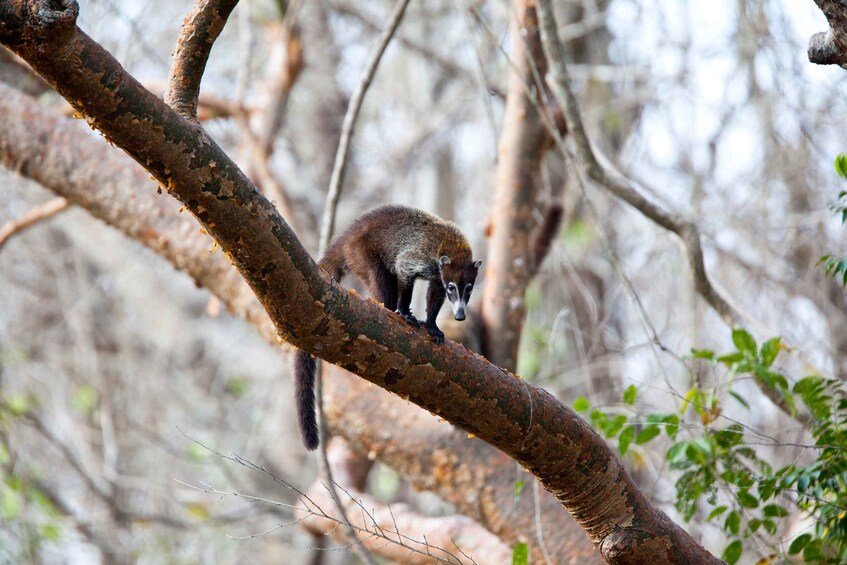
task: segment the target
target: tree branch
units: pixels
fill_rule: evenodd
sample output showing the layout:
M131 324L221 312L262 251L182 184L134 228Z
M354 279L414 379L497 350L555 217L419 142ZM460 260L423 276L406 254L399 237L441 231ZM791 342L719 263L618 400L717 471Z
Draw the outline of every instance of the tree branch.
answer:
M212 46L222 30L230 14L237 4L239 0L196 0L195 5L184 21L174 54L168 80L168 87L165 97L166 103L183 116L191 120L196 120L200 84Z
M18 235L29 227L35 224L50 218L67 208L68 204L67 200L61 197L57 197L45 203L34 207L25 213L22 217L11 221L0 227L0 250L13 236Z
M361 491L367 471L360 464L363 459L351 452L342 439L334 438L327 447L328 455L333 474L346 495L346 514L354 517L356 527L360 532L369 530L384 533L386 538L359 535L362 544L378 556L398 563L421 564L432 563L433 559L427 552L453 563L506 563L510 561L512 553L507 545L476 522L465 516L425 517L414 511L404 504L387 505ZM316 534L331 535L341 542L350 542L336 523L316 514L304 520L305 528ZM333 506L333 501L327 490L328 486L316 481L307 492L307 498L320 506L326 508ZM407 536L426 540L426 546L411 540ZM385 538L399 540L404 544L387 543ZM409 546L416 547L421 553L410 554ZM444 554L439 548L447 550L451 554Z
M538 34L534 4L525 0L513 0L510 4L510 32L513 46L502 129L498 145L498 160L497 179L490 225L489 248L485 273L486 282L481 305L483 324L483 353L496 364L510 370L516 370L518 349L525 316L524 299L526 288L533 274L532 240L541 159L549 144L549 138L538 109L543 91L526 87L535 83L533 65L544 75L546 68Z
M843 1L835 0L814 0L817 5L825 15L830 25L830 31L813 34L810 39L807 53L810 62L822 65L835 64L847 68L847 6Z
M585 422L545 391L523 381L452 342L439 346L378 303L362 300L329 280L317 267L284 220L202 128L172 111L131 77L105 50L76 27L77 4L44 0L0 1L0 41L21 56L102 133L145 167L174 196L194 214L238 268L277 327L280 336L297 347L343 367L459 425L507 453L536 476L568 508L610 563L641 563L658 559L671 563L719 563L664 514L648 503L608 446Z
M319 255L323 253L328 245L334 231L337 205L344 179L348 160L349 146L358 117L367 91L373 79L384 52L394 35L401 21L410 0L397 0L393 11L380 37L376 48L366 68L358 87L350 101L343 122L341 135L333 168L321 225Z
M704 262L700 234L695 223L684 219L676 214L666 212L640 194L627 179L611 175L597 160L585 130L578 104L570 86L571 82L565 61L564 49L556 31L556 25L550 0L540 0L538 7L542 41L551 64L551 78L552 86L563 108L576 145L577 159L590 178L633 207L655 223L680 237L686 249L696 291L721 317L731 328L742 325L741 316L709 281ZM811 422L809 415L796 412L780 392L757 379L756 384L765 395L785 413L807 425Z

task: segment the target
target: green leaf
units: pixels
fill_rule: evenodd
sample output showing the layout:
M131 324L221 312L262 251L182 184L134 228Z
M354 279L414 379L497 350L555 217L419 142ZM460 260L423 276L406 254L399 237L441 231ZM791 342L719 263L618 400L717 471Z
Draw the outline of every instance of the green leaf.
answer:
M20 509L20 505L18 495L12 492L7 491L7 492L0 493L0 511L5 519L10 521L14 519L19 515Z
M703 359L711 361L715 360L716 355L714 351L706 349L691 349L691 356L696 359Z
M756 508L759 506L759 502L757 498L746 491L739 491L736 495L737 500L738 500L742 507L749 508Z
M46 540L51 542L55 542L59 540L61 533L59 526L54 524L46 524L40 527L41 536Z
M717 361L724 364L729 367L733 366L734 364L738 363L744 359L743 353L739 352L729 354L717 357Z
M679 428L679 419L676 415L672 414L665 417L665 421L666 425L665 430L669 437L675 438L678 432Z
M794 555L800 553L809 542L812 538L812 535L808 533L804 533L796 537L792 542L789 547L788 552L790 555Z
M698 388L691 388L686 394L682 405L680 410L680 414L684 416L688 406L694 399L698 392Z
M577 396L573 403L573 407L574 411L579 412L583 412L589 409L590 405L588 399L582 396Z
M847 178L847 155L839 154L835 159L835 168L838 175L844 178Z
M723 505L724 506L719 506L714 509L707 517L707 521L711 521L713 519L722 515L728 508L727 506Z
M637 391L637 387L634 385L629 385L625 391L623 397L624 402L629 405L633 405L636 399Z
M243 397L247 392L249 388L249 380L243 376L236 376L227 380L225 387L226 392L237 399Z
M781 342L780 337L775 337L764 342L761 348L761 352L762 364L766 367L770 367L776 358L781 348Z
M733 510L727 517L725 521L724 526L732 535L737 535L740 529L741 517L738 511Z
M618 447L622 456L627 452L634 436L635 430L633 426L627 426L620 434L618 441Z
M729 391L730 396L731 396L743 406L748 409L750 409L750 405L747 402L741 395L734 391Z
M514 482L514 496L515 502L519 501L523 490L525 486L525 481L519 479Z
M639 432L635 440L636 444L640 445L648 442L657 436L661 434L661 429L657 426L650 426L645 428L640 432Z
M688 442L679 442L668 449L666 456L667 460L673 465L677 463L681 463L687 461L687 455Z
M526 565L528 562L529 553L528 550L528 545L525 543L518 543L513 547L512 565Z
M738 560L742 554L743 550L742 544L741 540L735 540L729 544L724 551L722 557L725 561L731 565L735 564Z
M733 342L740 352L756 354L757 349L757 345L754 338L745 330L741 328L733 329L732 338Z
M89 416L99 400L99 394L97 390L89 384L83 384L76 389L72 396L72 403L75 411L79 414Z
M21 416L27 412L29 408L29 400L25 394L21 393L14 393L5 400L12 413L17 416Z
M610 438L616 436L627 422L626 416L622 415L617 415L611 420L606 423L603 430L607 437Z

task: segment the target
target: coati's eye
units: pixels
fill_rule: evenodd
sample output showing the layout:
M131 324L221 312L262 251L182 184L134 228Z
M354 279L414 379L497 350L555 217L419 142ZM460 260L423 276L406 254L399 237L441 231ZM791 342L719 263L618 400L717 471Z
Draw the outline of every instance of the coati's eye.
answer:
M456 285L452 282L451 282L447 284L447 291L452 294L453 292L454 294L457 290L457 289Z
M473 284L470 284L470 283L466 285L466 291L469 295L473 289Z

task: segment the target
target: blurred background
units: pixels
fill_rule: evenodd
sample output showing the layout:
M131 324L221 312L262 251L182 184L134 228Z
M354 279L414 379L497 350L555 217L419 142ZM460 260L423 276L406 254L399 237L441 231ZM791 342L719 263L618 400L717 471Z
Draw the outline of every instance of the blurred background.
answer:
M295 523L291 509L232 496L235 492L290 503L294 495L270 479L211 452L236 453L305 491L315 478L315 459L302 448L295 424L287 357L161 257L73 206L25 230L0 247L0 399L11 414L0 420L0 562L236 563L249 556L262 562L356 562L350 551L322 543ZM839 378L847 365L844 289L815 266L821 255L845 251L844 230L828 208L842 188L831 162L842 150L847 88L841 68L812 66L806 59L807 38L827 25L815 3L768 0L698 2L609 0L557 1L560 31L572 54L571 70L591 139L604 161L636 182L647 197L695 222L702 232L708 274L760 336L780 336L803 354L781 361L781 371L798 376L811 369ZM696 293L681 242L603 190L578 184L563 159L549 150L542 166L539 201L562 203L563 219L548 257L529 287L517 372L567 403L582 395L595 406L613 406L629 384L641 389L637 411L675 410L694 383L725 387L731 376L708 365L680 361L693 348L731 348L730 330ZM477 254L485 260L509 65L509 4L501 0L454 2L412 2L364 100L338 213L339 229L368 208L391 202L418 206L459 223ZM279 207L313 254L344 113L393 4L379 0L299 2L241 0L213 50L202 84L200 115L204 126ZM192 2L80 1L80 26L154 93L163 91L180 25ZM746 425L783 442L799 441L806 432L766 400L752 383L736 382L751 410L727 397L723 409ZM652 445L634 448L623 458L649 497L678 521L664 453ZM450 515L456 508L432 494L414 491L395 470L378 465L371 473L369 491L383 501L407 502L426 516ZM54 197L43 186L0 168L0 226ZM0 79L71 118L65 103L3 51L0 55ZM724 544L723 533L696 514L685 528L714 552ZM790 463L804 451L784 444L760 447L763 456Z

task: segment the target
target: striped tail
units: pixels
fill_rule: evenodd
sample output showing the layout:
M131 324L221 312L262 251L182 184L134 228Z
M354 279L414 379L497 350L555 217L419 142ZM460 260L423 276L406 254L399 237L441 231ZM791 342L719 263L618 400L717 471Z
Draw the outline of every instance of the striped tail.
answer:
M309 450L315 450L319 444L319 431L315 406L316 361L311 355L303 351L298 350L295 354L294 366L296 406L300 431L305 447Z

